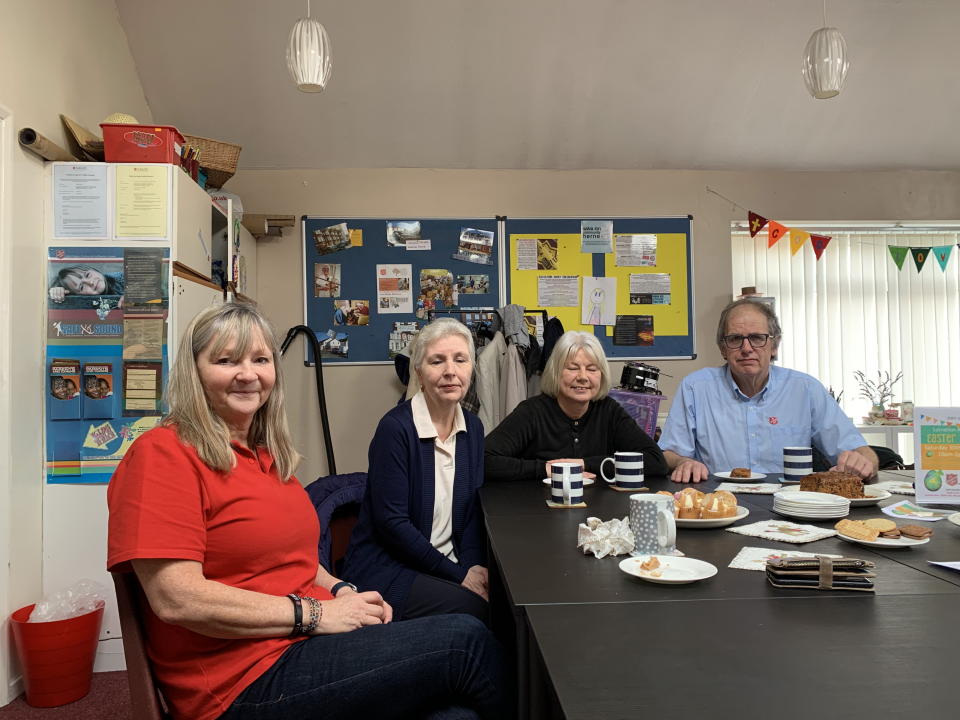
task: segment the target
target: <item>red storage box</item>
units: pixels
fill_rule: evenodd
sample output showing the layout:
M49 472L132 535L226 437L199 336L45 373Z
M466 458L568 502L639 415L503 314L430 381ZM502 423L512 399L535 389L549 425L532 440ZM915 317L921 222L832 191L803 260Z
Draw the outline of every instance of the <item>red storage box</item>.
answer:
M159 163L180 164L180 153L185 141L182 135L174 126L118 124L104 123L100 125L103 131L105 159L108 162L140 163Z
M610 397L617 401L647 435L653 440L655 434L659 409L661 403L665 396L646 393L642 393L621 388L612 388L609 392Z

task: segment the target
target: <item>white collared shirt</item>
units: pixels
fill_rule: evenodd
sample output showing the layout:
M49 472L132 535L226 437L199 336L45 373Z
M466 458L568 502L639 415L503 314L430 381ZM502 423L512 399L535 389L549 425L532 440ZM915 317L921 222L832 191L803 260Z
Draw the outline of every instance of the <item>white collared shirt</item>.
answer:
M434 438L435 485L433 515L433 521L430 542L436 549L452 561L457 562L453 547L452 536L452 510L456 445L457 433L466 431L465 420L461 406L457 405L452 431L445 441L441 441L431 418L423 391L416 394L411 401L411 406L414 424L420 439Z

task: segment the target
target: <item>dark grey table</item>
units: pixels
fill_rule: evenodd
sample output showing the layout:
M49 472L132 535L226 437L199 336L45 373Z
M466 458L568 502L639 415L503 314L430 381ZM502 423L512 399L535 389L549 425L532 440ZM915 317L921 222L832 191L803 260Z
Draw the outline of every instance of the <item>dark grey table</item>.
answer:
M795 602L750 601L635 604L536 605L526 608L531 634L548 675L553 698L543 715L586 720L628 718L773 718L780 720L819 718L920 718L938 720L957 717L956 670L958 640L956 595L939 595L838 597L822 595Z
M833 538L801 545L762 540L717 529L706 530L678 529L678 546L687 556L709 561L720 570L714 578L688 585L654 585L622 573L617 566L622 558L595 559L576 550L577 527L588 515L607 519L627 516L630 496L598 485L585 489L586 509L551 510L547 508L548 487L537 483L504 483L487 485L481 491L491 553L491 582L494 598L501 597L508 607L518 664L521 716L545 714L541 687L549 685L540 674L545 672L561 697L555 673L574 660L551 655L548 646L541 646L541 632L531 639L532 616L545 617L540 611L548 607L576 608L567 619L566 635L579 637L589 645L594 621L600 622L608 610L633 618L646 618L648 611L664 613L675 633L692 636L683 623L689 608L709 609L708 615L748 616L764 606L766 614L781 613L789 620L787 609L814 601L826 610L841 602L867 603L896 598L941 597L955 608L960 605L960 574L933 570L916 553L920 548L880 552ZM730 561L743 546L795 549L861 557L877 563L877 594L773 589L761 573L727 568ZM737 500L751 511L749 516L736 524L748 524L762 519L779 518L771 512L772 495L740 495ZM934 538L944 537L936 552L960 554L960 541L940 522ZM651 491L680 488L665 478L647 478ZM855 510L851 517L879 516L877 507ZM756 664L752 673L766 679L771 664ZM639 677L650 677L645 670L637 675L637 662L630 660L636 686ZM716 487L718 482L711 480L698 486L706 492ZM832 523L811 523L832 528ZM767 605L783 606L775 611Z

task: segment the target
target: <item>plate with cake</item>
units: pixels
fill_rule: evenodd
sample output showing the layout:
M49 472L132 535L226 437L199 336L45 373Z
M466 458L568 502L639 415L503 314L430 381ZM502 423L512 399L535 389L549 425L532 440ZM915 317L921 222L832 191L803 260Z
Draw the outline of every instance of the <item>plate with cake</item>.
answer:
M730 516L717 518L676 518L675 522L678 528L683 528L706 529L727 527L742 519L746 518L749 514L749 510L743 506L737 506L735 509L735 514Z
M712 577L717 574L718 570L714 565L701 560L685 557L662 555L642 555L637 557L630 557L623 560L619 563L619 567L623 572L650 582L664 584L682 584L694 582Z
M875 488L868 486L864 486L863 490L864 496L860 497L849 498L851 507L858 507L876 505L882 500L886 499L892 496L889 492L880 488ZM790 485L782 488L782 492L808 492L798 485Z
M724 479L742 482L756 481L766 478L765 474L754 472L748 468L733 468L732 470L723 472L717 472L713 475Z
M674 514L677 528L697 528L704 529L726 527L749 515L749 510L738 505L737 497L732 493L720 490L710 493L706 493L696 488L688 487L678 492L660 491L656 494L666 495L674 499Z
M850 542L870 547L900 548L921 545L928 543L933 532L931 527L911 524L899 525L891 520L884 518L874 518L866 520L842 520L834 526L840 538Z

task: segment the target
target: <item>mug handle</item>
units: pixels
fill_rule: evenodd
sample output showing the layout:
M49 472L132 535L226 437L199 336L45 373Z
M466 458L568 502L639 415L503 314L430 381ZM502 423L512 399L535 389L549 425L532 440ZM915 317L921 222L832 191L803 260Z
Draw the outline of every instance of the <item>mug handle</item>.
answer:
M616 476L608 478L603 471L604 466L607 461L613 462L615 468L615 461L613 457L607 457L602 460L600 464L600 474L604 481L612 485L615 481Z
M658 509L658 541L660 548L664 550L676 546L676 524L672 510L667 508L666 505L661 505Z

